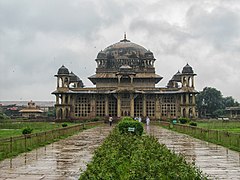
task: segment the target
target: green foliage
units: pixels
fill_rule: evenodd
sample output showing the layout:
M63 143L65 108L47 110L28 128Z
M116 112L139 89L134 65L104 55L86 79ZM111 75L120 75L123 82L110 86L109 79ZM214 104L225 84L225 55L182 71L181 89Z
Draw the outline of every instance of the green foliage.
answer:
M74 134L79 132L83 129L79 129L79 125L74 126L70 126L66 132L65 129L61 128L61 124L59 123L52 123L48 124L44 123L39 123L35 122L33 123L17 123L11 124L7 123L8 128L9 126L14 127L19 127L23 124L26 126L26 124L31 124L30 128L34 128L34 132L36 132L35 134L31 136L26 136L28 135L24 136L27 137L26 139L21 136L16 138L12 136L18 134L8 134L8 137L10 136L15 140L11 141L10 139L8 141L4 141L0 142L0 161L6 158L12 157L26 151L31 150L35 148L49 144L58 140ZM50 130L48 132L47 129L42 129L43 127L40 126L43 125L47 128L59 127L61 129L57 129L53 131ZM2 125L6 125L6 123L0 123L0 137L1 137L1 132L5 132L5 130L1 131ZM41 129L41 132L45 130L46 133L39 133L39 129L35 129L38 127L42 128ZM97 125L92 126L91 124L87 125L87 126L86 130L93 127ZM17 129L16 131L20 133L19 134L20 136L22 132L21 129ZM14 129L10 129L13 131L14 133ZM13 149L8 148L11 146L12 148ZM2 137L7 137L3 135ZM51 125L52 126L47 126L47 125ZM12 145L9 144L12 142ZM35 126L33 125L36 124Z
M209 87L205 87L196 97L196 100L197 108L199 112L199 116L202 117L208 115L211 117L217 117L221 116L225 114L225 108L228 107L238 106L239 104L238 102L234 100L231 96L227 97L223 97L221 91L218 90L214 88Z
M229 97L224 97L223 99L223 103L225 106L226 107L232 107L239 106L239 103L235 100L234 99L232 96L227 96Z
M22 134L31 134L33 130L32 128L28 127L27 127L22 130Z
M189 125L192 126L197 126L197 123L195 122L190 122Z
M130 117L126 116L128 117L124 117L120 120L123 121L134 121L134 119Z
M93 118L91 121L94 122L99 121L101 119L98 117Z
M126 117L122 119L118 124L118 128L120 133L123 134L128 134L130 133L135 135L139 135L141 136L143 132L143 124L137 121L135 121L131 118ZM134 128L134 131L129 131L129 128Z
M62 126L63 127L67 127L69 125L67 123L63 123Z
M177 120L182 124L185 124L191 121L189 120L191 119L182 117Z
M59 128L63 128L62 127L61 123L47 122L18 122L6 121L8 122L0 123L0 138L4 138L14 136L21 135L22 133L22 129L26 128L24 127L29 127L33 128L36 133L45 131ZM67 122L68 126L73 125L75 124L73 123L68 123ZM3 129L5 130L2 130Z
M223 109L218 109L212 112L212 117L219 117L224 115L225 114L225 110Z
M48 113L47 111L47 116L50 117L56 117L56 109L54 108L49 108Z
M226 123L222 121L217 121L215 120L211 121L198 122L198 127L209 129L222 131L236 133L240 133L240 121L230 122Z
M87 165L87 170L80 176L80 180L105 179L117 179L121 180L132 179L179 179L204 179L204 178L200 171L186 162L184 158L173 153L164 145L159 144L157 139L151 136L130 136L126 134L120 134L117 128L105 139L103 144L96 150L92 161Z
M0 113L0 120L5 120L10 119L8 116L1 112Z

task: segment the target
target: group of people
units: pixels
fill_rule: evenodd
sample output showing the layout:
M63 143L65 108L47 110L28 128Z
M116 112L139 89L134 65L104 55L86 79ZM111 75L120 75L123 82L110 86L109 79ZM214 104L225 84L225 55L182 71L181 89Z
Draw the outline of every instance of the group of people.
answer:
M134 120L141 122L142 122L142 119L140 115L139 117L135 117ZM149 126L150 124L150 118L148 117L146 117L146 125Z

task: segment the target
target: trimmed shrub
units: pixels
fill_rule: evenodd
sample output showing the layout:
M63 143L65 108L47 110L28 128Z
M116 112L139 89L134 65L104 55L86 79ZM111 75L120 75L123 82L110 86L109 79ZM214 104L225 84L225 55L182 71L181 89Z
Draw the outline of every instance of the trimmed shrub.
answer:
M69 125L67 123L63 123L62 126L63 127L67 127Z
M172 180L181 179L185 179L202 180L207 179L200 171L200 170L186 162L183 156L176 155L164 145L158 143L158 140L151 136L130 136L127 134L120 134L118 129L114 129L114 131L107 137L102 145L95 151L94 156L92 160L87 166L87 170L81 174L79 180L106 179L130 180L147 179L174 179Z
M32 128L28 127L27 127L23 129L22 134L25 134L23 135L27 134L31 134L33 130Z
M197 126L197 123L195 122L190 122L189 125L192 126Z
M191 120L188 118L180 118L178 119L181 124L185 124L189 122Z
M134 121L134 119L130 117L124 117L120 120L123 121Z
M143 124L137 121L134 121L132 118L126 117L124 118L118 123L118 127L120 134L124 134L129 133L136 135L140 135L141 136L143 132Z

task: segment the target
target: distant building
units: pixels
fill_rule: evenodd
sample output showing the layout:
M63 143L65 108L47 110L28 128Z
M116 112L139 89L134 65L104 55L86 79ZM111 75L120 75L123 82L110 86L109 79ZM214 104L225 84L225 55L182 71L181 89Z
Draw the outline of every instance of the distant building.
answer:
M88 119L94 117L104 117L108 116L117 117L129 116L134 117L149 117L152 119L164 119L182 117L187 117L196 118L196 109L195 96L197 93L194 86L194 78L195 74L191 66L188 64L184 67L181 72L177 72L168 83L166 87L154 87L163 77L156 74L154 64L155 60L153 53L143 47L128 40L125 35L123 40L112 45L99 52L95 60L97 64L96 73L88 78L97 87L84 87L83 83L78 76L68 70L64 65L59 68L55 76L57 79L57 88L53 93L56 97L56 102L55 106L57 119Z
M22 117L33 118L37 117L42 116L43 111L38 107L37 107L33 101L31 100L32 101L28 102L28 106L25 108L19 111L21 113Z
M240 119L240 107L238 106L236 107L228 107L225 109L229 117L229 118L234 119Z

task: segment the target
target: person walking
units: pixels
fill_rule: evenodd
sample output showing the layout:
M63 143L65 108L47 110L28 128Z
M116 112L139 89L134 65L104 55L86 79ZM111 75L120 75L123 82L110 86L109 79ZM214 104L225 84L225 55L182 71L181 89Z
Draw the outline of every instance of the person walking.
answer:
M151 125L150 124L150 118L148 117L147 116L146 121L147 126Z
M112 126L112 123L113 119L111 115L109 118L109 125Z
M141 116L140 117L139 115L138 120L141 124L142 118L141 120Z

